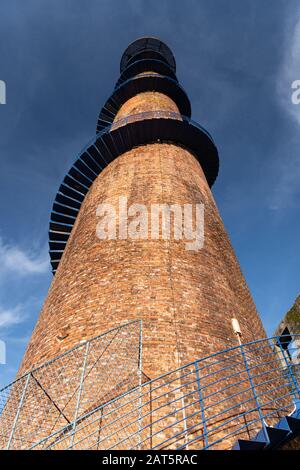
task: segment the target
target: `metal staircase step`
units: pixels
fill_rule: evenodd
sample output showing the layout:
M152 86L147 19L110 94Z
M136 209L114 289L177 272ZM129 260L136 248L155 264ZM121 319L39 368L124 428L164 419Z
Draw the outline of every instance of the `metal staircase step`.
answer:
M265 448L266 444L265 442L252 440L248 440L238 439L237 441L232 448L232 450L262 450Z
M300 431L300 419L292 416L287 416L283 418L277 423L276 428L286 430L294 434L299 433Z
M288 416L281 418L275 427L264 426L258 433L253 440L248 440L238 439L232 448L232 450L252 450L273 449L278 447L282 443L287 440L294 437L300 433L300 419L293 416Z
M265 443L266 447L271 448L272 448L283 442L290 433L290 431L285 429L274 427L264 426L255 437L254 439L257 441Z
M292 415L293 418L300 419L300 399L298 398L297 398L293 400L294 406L295 404L295 410Z

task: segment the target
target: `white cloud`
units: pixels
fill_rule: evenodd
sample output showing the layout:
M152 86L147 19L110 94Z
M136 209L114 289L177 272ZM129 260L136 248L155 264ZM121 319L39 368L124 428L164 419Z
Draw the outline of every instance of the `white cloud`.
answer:
M292 101L293 90L292 85L296 80L300 80L300 8L297 12L291 10L286 20L283 61L278 75L277 84L277 96L280 105L286 116L290 117L292 122L300 126L300 104L294 104ZM278 211L293 205L299 194L300 166L300 157L298 151L295 151L298 147L300 143L300 138L296 135L291 143L292 152L289 148L281 149L273 159L273 170L275 173L276 183L268 198L270 210ZM299 139L299 144L296 140Z
M17 305L17 306L11 309L1 309L0 307L0 328L5 328L17 325L24 322L26 320L27 316L24 311L22 305Z
M269 209L277 211L292 206L296 202L299 192L300 170L300 156L296 156L292 157L294 158L284 159L277 164L277 170L279 175L273 191L269 200Z
M15 337L8 337L8 340L12 343L16 345L27 345L30 339L30 335L23 335L25 336ZM24 317L24 321L26 318L27 317Z
M294 104L292 101L292 94L293 92L292 85L295 80L300 80L300 9L296 16L294 13L288 20L286 24L286 31L285 48L283 62L278 79L277 86L277 91L280 103L284 110L300 125L300 105ZM294 22L295 15L298 20ZM293 21L293 27L291 24Z
M6 244L3 241L0 236L0 258L1 262L0 267L0 271L3 275L3 272L11 272L16 273L22 276L23 275L43 273L49 269L49 261L46 253L27 253L21 249L17 246Z

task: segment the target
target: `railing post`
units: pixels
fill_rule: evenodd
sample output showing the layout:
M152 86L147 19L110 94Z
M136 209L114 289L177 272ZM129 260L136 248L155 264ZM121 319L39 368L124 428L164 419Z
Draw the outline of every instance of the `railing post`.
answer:
M199 366L197 360L194 364L195 366L197 383L199 398L200 407L201 411L201 415L203 426L204 447L204 448L208 448L209 443L208 440L207 427L205 415L205 409L203 399L203 395L201 387L200 378Z
M139 400L138 427L139 431L138 432L138 449L141 450L142 436L141 437L142 427L142 320L140 320L140 325L139 346L139 353L138 364L139 384Z
M24 400L26 392L28 387L29 381L31 377L31 373L29 373L26 380L22 393L18 407L13 424L12 429L6 449L8 450L10 447L13 437L17 424L21 410Z
M71 439L70 443L69 448L72 448L74 441L76 429L77 420L78 414L81 398L82 391L85 374L86 368L86 366L89 350L90 343L89 340L86 344L84 356L83 365L78 393L77 401L76 406L74 417L72 433Z
M292 389L296 399L299 400L300 398L300 389L298 383L292 370L292 367L290 361L287 360L286 354L280 340L280 337L276 337L276 343L278 344L284 360L288 370L289 378L294 386L294 391L292 385L291 386Z
M261 407L255 387L252 376L251 375L250 368L248 363L246 354L245 353L243 344L240 344L241 355L242 355L249 381L254 398L258 413L259 413L259 417L263 427L264 429L265 423L264 416Z
M188 432L187 427L188 429L187 423L186 410L184 397L183 394L181 398L182 410L183 422L184 430L185 440L186 444L185 449L188 450Z

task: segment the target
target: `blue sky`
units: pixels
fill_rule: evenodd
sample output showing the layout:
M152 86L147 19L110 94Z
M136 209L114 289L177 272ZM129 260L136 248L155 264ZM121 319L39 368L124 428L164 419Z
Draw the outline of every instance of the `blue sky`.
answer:
M158 36L170 46L176 56L178 77L191 99L193 118L211 132L219 150L221 164L219 176L213 190L221 214L268 333L272 333L281 317L291 305L300 290L300 220L299 215L300 193L300 107L291 103L291 83L300 78L300 6L297 0L187 0L100 0L1 0L0 58L0 79L7 83L7 105L0 105L1 217L0 242L0 338L7 343L7 365L0 365L0 386L13 379L52 278L47 251L47 235L50 210L57 190L66 171L85 144L94 135L98 111L111 92L118 77L120 56L127 45L138 37L146 35Z

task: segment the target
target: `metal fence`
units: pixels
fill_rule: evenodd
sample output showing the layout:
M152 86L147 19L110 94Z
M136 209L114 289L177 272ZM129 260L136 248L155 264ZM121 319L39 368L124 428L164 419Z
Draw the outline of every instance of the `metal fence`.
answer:
M140 385L141 376L141 322L135 321L109 331L102 335L81 344L64 354L26 374L0 391L0 448L13 449L29 449L40 441L55 433L56 438L67 432L69 436L68 446L72 445L82 417L94 409L107 403L116 397Z
M137 326L133 323L123 327L136 334L136 340L132 340L133 354L123 369L103 367L98 372L104 375L95 382L88 378L89 367L81 364L76 377L76 398L71 408L55 399L59 409L55 412L53 403L48 399L51 418L37 406L37 396L32 403L27 403L31 396L30 386L43 395L43 391L33 381L41 379L35 371L21 379L17 400L15 400L14 419L10 421L9 431L3 425L3 420L7 419L6 405L1 416L7 447L14 448L47 449L196 449L230 449L237 438L253 439L263 425L274 426L281 417L292 414L295 410L295 403L300 400L300 335L264 339L231 348L201 359L149 381L142 382L141 370L137 366L141 350ZM60 382L60 393L70 396L68 383ZM80 363L87 357L87 342L82 348ZM7 404L11 403L11 397L14 387L10 386L7 392ZM100 385L105 388L105 394L98 389ZM115 363L119 365L122 360L114 358ZM123 354L119 347L115 355ZM26 437L22 439L20 429ZM48 401L44 397L43 406Z

